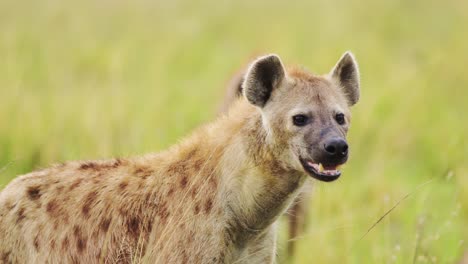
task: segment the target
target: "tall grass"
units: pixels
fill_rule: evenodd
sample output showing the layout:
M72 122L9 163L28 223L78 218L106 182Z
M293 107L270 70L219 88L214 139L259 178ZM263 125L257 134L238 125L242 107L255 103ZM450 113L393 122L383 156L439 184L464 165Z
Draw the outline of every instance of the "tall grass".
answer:
M467 45L468 1L293 1L179 1L114 1L0 0L0 169L0 185L5 185L16 175L57 162L76 159L127 156L160 150L174 143L196 126L213 118L228 78L253 55L277 52L287 64L299 63L319 73L328 72L344 50L353 50L360 64L362 75L362 99L353 110L353 121L350 133L351 159L339 181L331 184L317 183L310 207L311 211L306 235L299 238L297 256L289 263L454 263L468 247L468 141L468 104ZM361 239L372 225L408 193L412 193ZM280 245L280 260L283 254L285 235ZM435 179L421 188L417 187L431 179Z

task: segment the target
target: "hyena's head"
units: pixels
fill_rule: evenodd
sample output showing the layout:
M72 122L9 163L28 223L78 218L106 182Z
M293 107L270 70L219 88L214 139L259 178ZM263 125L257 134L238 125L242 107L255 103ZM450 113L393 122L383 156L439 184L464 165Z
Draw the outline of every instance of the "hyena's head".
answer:
M242 86L244 95L250 103L258 107L262 115L262 122L267 135L267 141L277 158L287 167L299 171L303 171L315 178L322 181L332 181L337 179L341 173L337 168L347 161L349 152L346 136L350 123L350 106L356 104L359 99L359 73L357 64L352 54L347 51L328 75L316 76L301 70L286 71L278 55L270 55L262 57L253 62L246 73Z

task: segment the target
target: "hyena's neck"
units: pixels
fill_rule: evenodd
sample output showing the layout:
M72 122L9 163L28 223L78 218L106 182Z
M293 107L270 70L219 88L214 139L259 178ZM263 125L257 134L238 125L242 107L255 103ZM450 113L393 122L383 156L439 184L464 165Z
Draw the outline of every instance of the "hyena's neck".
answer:
M230 239L239 246L243 246L257 235L261 235L285 210L298 192L305 178L302 174L286 168L275 158L275 154L267 141L267 134L262 125L261 116L258 110L251 106L242 105L242 101L227 117L228 123L235 124L232 131L220 131L231 135L227 141L220 161L221 169L220 173L221 181L225 183L223 191L226 195L225 207L227 214L228 234Z

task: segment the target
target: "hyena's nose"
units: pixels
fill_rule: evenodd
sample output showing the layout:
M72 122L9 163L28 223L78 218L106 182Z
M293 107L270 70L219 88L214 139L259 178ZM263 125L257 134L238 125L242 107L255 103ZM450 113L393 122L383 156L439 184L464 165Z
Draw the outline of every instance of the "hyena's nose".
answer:
M348 145L347 143L344 139L340 138L333 138L327 141L326 140L324 147L326 152L329 156L330 158L335 159L341 159L347 156L348 152Z

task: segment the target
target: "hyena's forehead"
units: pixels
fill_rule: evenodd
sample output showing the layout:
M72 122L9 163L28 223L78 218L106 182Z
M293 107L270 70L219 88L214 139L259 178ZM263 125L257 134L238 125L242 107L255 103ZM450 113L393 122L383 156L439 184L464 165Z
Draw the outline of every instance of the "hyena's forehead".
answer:
M323 76L318 76L303 70L294 69L294 70L289 71L289 74L292 84L288 91L289 96L295 100L298 106L305 104L306 105L318 107L332 107L347 108L345 96L340 91L340 89L330 80Z

